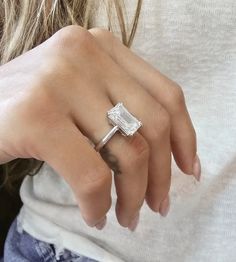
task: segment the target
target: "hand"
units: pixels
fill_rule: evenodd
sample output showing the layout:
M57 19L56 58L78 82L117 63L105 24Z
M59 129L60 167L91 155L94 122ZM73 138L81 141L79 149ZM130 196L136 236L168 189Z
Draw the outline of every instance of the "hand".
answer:
M193 174L198 180L200 176L199 162L196 153L196 139L195 132L185 105L183 93L178 85L163 75L124 46L109 32L99 29L86 30L78 26L69 26L60 30L45 42L6 64L0 67L0 120L2 124L0 128L0 163L5 163L17 158L33 158L47 162L60 175L67 181L75 195L83 217L89 227L102 224L111 205L111 189L112 177L110 168L122 174L114 176L117 195L116 213L118 221L122 226L132 228L136 217L145 199L151 209L164 215L167 211L171 174L171 151L179 167L185 174ZM97 144L111 128L106 118L106 112L118 102L123 102L130 112L144 124L133 137L125 137L117 132L113 137L99 153L95 151L88 139Z

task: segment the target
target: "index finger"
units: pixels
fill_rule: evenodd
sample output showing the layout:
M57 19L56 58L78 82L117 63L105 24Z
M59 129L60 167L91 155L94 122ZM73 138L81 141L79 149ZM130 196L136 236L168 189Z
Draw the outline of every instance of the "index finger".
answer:
M90 226L94 226L102 220L110 208L111 206L111 192L112 176L111 171L102 158L99 153L96 152L87 139L73 123L67 123L66 120L54 128L52 127L46 136L45 133L42 140L39 139L40 143L37 147L36 151L42 160L46 162L60 175L64 178L74 192L76 199L82 215L86 223Z

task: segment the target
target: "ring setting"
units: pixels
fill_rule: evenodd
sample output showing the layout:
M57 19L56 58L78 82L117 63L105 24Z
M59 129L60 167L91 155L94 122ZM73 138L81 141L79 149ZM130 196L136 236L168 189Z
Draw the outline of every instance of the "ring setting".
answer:
M99 151L113 136L119 130L121 134L125 136L133 136L138 129L143 125L142 122L132 115L123 104L124 103L118 102L113 108L108 111L107 110L107 115L108 121L113 127L108 133L95 147L96 151Z

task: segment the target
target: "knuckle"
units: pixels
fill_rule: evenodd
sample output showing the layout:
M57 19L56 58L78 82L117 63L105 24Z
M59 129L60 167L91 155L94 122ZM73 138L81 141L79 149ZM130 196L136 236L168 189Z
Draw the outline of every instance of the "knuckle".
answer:
M118 48L121 43L120 39L111 32L105 29L99 28L93 28L89 30L89 31L99 43L110 55L111 53L113 57L116 57L116 52Z
M54 36L54 43L57 47L62 48L68 50L84 51L89 50L93 43L91 34L85 29L77 25L71 25L63 28L56 32Z
M179 113L184 108L185 104L185 100L184 93L182 89L178 84L174 84L174 86L173 86L170 99L172 103L173 109L175 113Z
M162 110L159 115L159 128L162 132L161 133L168 131L170 128L170 117L167 111L163 109Z
M138 166L139 164L143 165L143 163L148 161L149 157L150 149L148 144L144 138L140 135L135 135L129 139L129 145L131 146L131 150L129 155L125 155L124 159L123 160L124 166L129 167Z
M155 113L154 118L152 121L152 128L149 128L149 133L148 135L150 140L153 141L159 141L165 135L169 134L170 130L171 123L170 117L168 113L161 105Z
M134 152L137 156L144 155L146 156L149 152L149 146L145 139L140 135L133 135L135 136L131 137L130 142L129 140L131 147L132 145L132 148Z
M113 37L113 34L109 31L105 29L101 28L95 28L97 27L87 30L97 39L100 40L107 42L105 41L111 41Z
M124 214L125 213L130 214L130 215L132 219L133 214L137 213L142 207L144 202L144 196L142 197L140 197L140 192L136 191L135 193L133 190L130 190L128 198L130 200L128 201L127 202L127 198L121 199L119 199L119 205L122 206ZM146 194L144 193L142 192L142 195Z

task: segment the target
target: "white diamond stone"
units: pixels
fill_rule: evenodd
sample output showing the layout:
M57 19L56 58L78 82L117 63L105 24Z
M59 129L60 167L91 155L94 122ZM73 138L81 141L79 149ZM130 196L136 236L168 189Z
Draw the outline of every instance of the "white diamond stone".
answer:
M142 125L142 123L131 114L128 111L124 106L123 103L118 103L117 105L107 112L107 115L110 121L114 126L117 125L120 129L124 135L128 136L132 136Z

